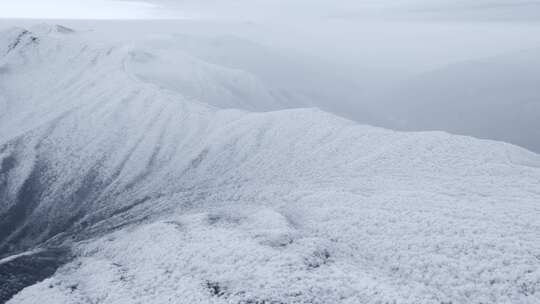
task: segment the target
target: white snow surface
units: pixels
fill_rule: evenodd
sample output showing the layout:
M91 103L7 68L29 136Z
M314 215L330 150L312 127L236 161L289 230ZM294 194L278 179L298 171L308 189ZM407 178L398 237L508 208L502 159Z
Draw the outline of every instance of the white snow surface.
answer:
M38 203L3 242L21 249L56 239L73 246L77 257L50 278L23 290L7 303L370 303L540 303L540 156L510 144L436 132L397 132L358 124L317 109L293 109L259 113L227 108L238 104L207 105L199 96L213 93L210 99L218 101L224 87L243 88L242 99L250 109L273 100L261 84L223 67L211 66L182 54L171 62L171 70L165 69L171 55L140 46L91 43L52 25L29 30L11 29L0 36L0 163L16 163L0 177L5 182L0 213L17 204L16 194L35 173L42 185ZM182 68L178 81L164 87L159 71L170 72ZM61 237L76 231L89 237L70 241Z

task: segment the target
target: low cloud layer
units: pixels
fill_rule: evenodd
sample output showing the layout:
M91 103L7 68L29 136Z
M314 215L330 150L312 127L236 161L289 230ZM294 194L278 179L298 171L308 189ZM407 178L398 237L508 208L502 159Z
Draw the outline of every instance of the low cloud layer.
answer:
M344 0L340 1L318 0L236 0L232 1L216 0L21 0L17 1L4 1L0 6L0 18L37 18L60 19L190 19L198 18L209 19L279 20L295 20L308 18L381 19L389 18L484 21L496 20L517 21L540 20L540 0L513 1L509 0L479 0L475 1L453 0L404 0L362 1Z
M282 0L238 0L234 1L212 0L149 0L149 2L159 5L170 14L197 14L204 17L233 18L237 17L250 19L265 18L339 17L348 18L423 18L473 20L540 20L540 1L536 0L521 1L505 0L481 0L475 1L453 0L407 0L359 1L345 0L339 1L317 0L294 0L290 1Z
M158 15L159 5L141 1L123 1L101 0L19 0L17 1L3 1L0 5L0 18L54 19L140 19L153 18Z

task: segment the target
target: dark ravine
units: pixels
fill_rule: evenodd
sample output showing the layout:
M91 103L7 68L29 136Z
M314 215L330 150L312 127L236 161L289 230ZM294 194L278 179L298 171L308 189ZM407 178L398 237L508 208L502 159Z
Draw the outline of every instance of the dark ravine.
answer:
M72 255L70 249L66 247L61 247L57 248L50 248L28 255L24 255L0 264L0 304L5 303L21 290L28 286L32 285L53 275L57 269L72 259Z
M28 219L39 204L44 188L40 180L44 170L41 166L36 165L29 176L25 181L19 190L13 204L11 206L6 212L0 215L0 246L0 255L4 254L8 254L21 249L16 246L17 242L25 238L25 234L28 234L25 228ZM21 248L25 250L29 248ZM0 193L3 192L1 188Z

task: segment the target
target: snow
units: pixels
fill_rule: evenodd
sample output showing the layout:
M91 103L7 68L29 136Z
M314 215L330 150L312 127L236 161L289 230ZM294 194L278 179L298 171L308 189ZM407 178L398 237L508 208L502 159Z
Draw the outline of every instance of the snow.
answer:
M40 30L43 26L24 35L26 40L0 58L0 198L0 219L11 219L0 224L0 254L16 252L42 246L71 245L77 257L52 277L21 291L8 303L439 303L539 303L540 297L540 155L509 144L437 132L398 132L359 124L315 108L263 111L272 100L264 84L217 62L209 64L185 53L173 56L170 51L147 45L87 41L75 32ZM232 84L243 90L239 99L218 100ZM1 35L2 45L25 32L20 28ZM242 106L237 101L253 103Z
M6 257L7 258L0 259L0 265L14 260L20 257L32 255L40 252L39 248L34 250L27 251L19 254L14 255Z
M109 40L111 45L135 44L139 52L153 54L153 59L131 65L138 75L169 90L178 90L196 100L222 107L242 108L251 111L304 107L316 107L363 124L410 131L442 130L453 133L514 143L538 153L538 101L538 58L540 23L523 20L486 20L476 17L471 20L460 20L469 13L480 14L505 10L523 9L534 14L528 5L508 5L470 9L477 5L459 3L456 10L401 12L403 16L424 15L420 20L407 18L387 20L368 13L367 19L353 13L314 19L288 19L283 16L274 20L185 20L144 20L118 21L64 20L59 22L77 30L79 36L92 40ZM11 25L22 26L40 23L36 20L0 20L0 28ZM457 20L426 16L453 13L459 15ZM328 6L339 7L334 3L320 3ZM174 64L179 67L174 69L167 67ZM514 101L517 106L505 106ZM287 11L298 18L297 12ZM248 102L255 97L259 102ZM189 77L191 72L198 77Z

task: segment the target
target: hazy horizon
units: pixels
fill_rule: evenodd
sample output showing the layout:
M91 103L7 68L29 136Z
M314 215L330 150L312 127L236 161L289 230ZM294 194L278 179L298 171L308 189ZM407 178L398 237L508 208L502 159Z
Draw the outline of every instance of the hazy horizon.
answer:
M486 21L498 20L523 22L540 21L540 1L536 0L523 1L501 0L460 1L450 0L355 1L295 0L290 1L278 0L267 0L251 1L243 0L231 1L209 0L198 1L192 0L177 1L171 0L21 0L1 3L0 18L72 19L150 19L219 18L254 20L261 19L286 18L298 19L305 18L342 18L346 19L357 18L369 19L390 18L421 20Z

